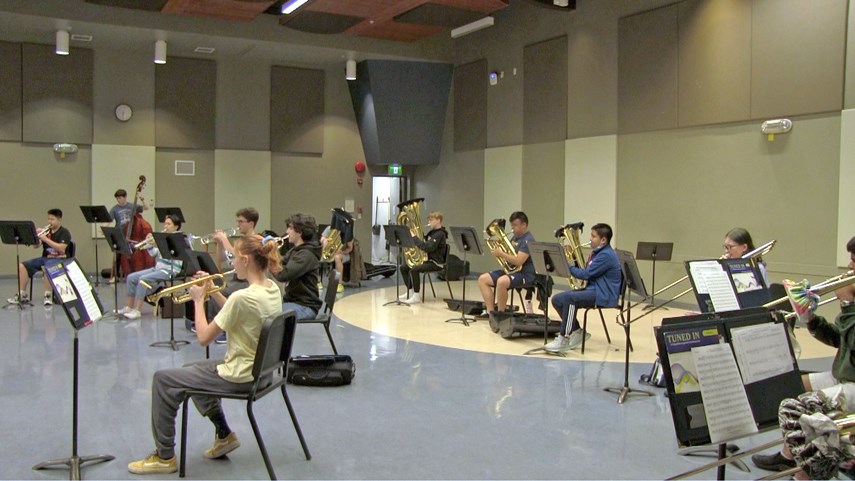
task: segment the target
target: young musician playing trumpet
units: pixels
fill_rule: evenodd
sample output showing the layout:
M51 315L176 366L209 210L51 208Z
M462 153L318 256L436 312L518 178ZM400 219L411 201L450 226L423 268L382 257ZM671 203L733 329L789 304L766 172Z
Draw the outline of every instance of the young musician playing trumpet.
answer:
M320 257L320 245L313 240L317 231L317 223L313 216L301 214L294 214L288 219L286 233L289 243L293 246L285 255L283 259L283 268L275 277L278 281L286 283L283 299L283 310L293 309L296 313L297 320L312 319L316 317L318 311L322 304L318 288Z
M576 318L578 307L612 307L617 305L622 281L622 271L616 254L610 243L613 234L610 225L599 223L592 227L590 236L592 251L585 268L581 269L573 265L568 266L574 278L587 281L587 287L582 290L566 290L553 296L552 304L561 317L561 327L555 339L543 347L550 352L560 352L572 349L583 343L583 332ZM590 334L584 333L586 337Z
M118 312L128 319L138 319L141 315L141 309L145 296L150 293L150 288L145 285L153 287L157 284L174 278L180 271L182 267L182 261L175 259L164 259L154 242L153 236L149 234L144 241L137 244L138 248L146 248L149 254L157 260L154 267L129 274L126 279L127 299L127 305ZM174 233L180 231L181 223L176 215L166 215L163 226L163 233Z
M54 208L47 211L48 226L43 229L37 229L37 233L40 243L33 247L41 245L43 249L41 257L30 259L18 265L19 293L6 300L12 304L29 303L28 285L30 278L37 272L51 259L66 258L65 252L68 245L72 240L70 232L62 226L62 218L63 214L60 209ZM53 293L47 277L44 278L44 306L52 306Z
M225 360L212 359L200 361L177 368L169 368L157 371L153 376L152 389L151 424L156 450L145 458L128 464L128 471L135 474L169 474L178 470L175 453L175 423L177 412L188 390L201 389L225 392L247 392L253 384L252 367L263 321L282 312L280 291L276 283L266 277L266 271L276 274L281 268L277 242L268 241L264 243L259 235L240 237L234 244L234 257L231 262L238 276L247 280L249 286L226 298L219 292L212 294L211 299L223 307L212 322L208 322L204 305L206 293L212 285L190 287L190 294L194 302L196 335L200 345L207 346L223 332L229 332ZM203 453L207 459L221 458L239 447L240 443L235 433L229 428L219 398L194 397L193 401L200 413L213 423L215 430L214 445Z
M807 293L809 307L804 313L799 315L799 320L806 325L811 335L821 342L838 349L830 371L802 374L802 380L806 391L822 391L832 396L842 384L855 383L855 366L852 361L855 351L855 285L851 284L834 291L840 302L841 311L833 323L827 321L824 317L814 314L818 301L813 294ZM758 454L751 457L757 468L773 471L783 471L797 466L792 454L786 447L782 451L769 455ZM855 270L855 236L848 241L846 248L850 256L849 270ZM804 472L796 474L795 479L809 479ZM788 295L793 299L793 292L788 290Z
M528 218L524 212L518 211L512 213L509 219L513 237L509 240L516 246L517 252L516 257L497 248L492 250L491 255L503 259L513 266L522 266L518 272L508 273L501 269L482 274L478 279L478 284L484 301L487 314L495 310L502 312L506 309L509 289L524 287L534 282L536 274L533 262L530 257L528 243L536 240L528 230ZM495 286L495 301L493 290Z

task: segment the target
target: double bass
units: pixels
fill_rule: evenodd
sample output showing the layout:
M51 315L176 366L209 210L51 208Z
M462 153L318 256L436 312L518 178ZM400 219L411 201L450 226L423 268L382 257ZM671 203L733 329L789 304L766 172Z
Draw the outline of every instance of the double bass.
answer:
M125 236L129 243L134 244L144 239L153 232L152 228L149 222L145 220L137 209L137 203L146 183L146 176L140 175L134 198L132 210L134 214L129 221ZM141 270L154 267L156 260L144 250L139 250L128 256L122 256L121 265L122 271L125 276L131 273Z

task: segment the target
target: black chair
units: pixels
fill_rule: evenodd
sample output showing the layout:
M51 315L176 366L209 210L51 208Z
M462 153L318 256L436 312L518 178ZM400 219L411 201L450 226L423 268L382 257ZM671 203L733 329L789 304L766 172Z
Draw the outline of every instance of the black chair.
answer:
M434 271L424 271L422 274L421 286L424 287L426 278L429 283L432 291L433 297L437 298L430 274L433 272L438 272L442 273L443 277L446 281L450 297L453 300L454 299L448 278L447 266L450 254L450 246L446 243L442 264L436 264L439 268ZM422 303L426 302L425 301L424 297L422 297Z
M625 297L624 280L621 280L618 302L617 306L597 306L584 308L583 321L582 327L583 337L581 348L581 353L584 354L585 348L585 335L587 332L587 319L589 311L596 309L599 313L600 319L604 329L608 344L611 344L611 340L603 314L602 309L607 308L615 308L619 310L621 316L623 316L623 311L625 302L624 295ZM632 350L631 342L630 344L630 350Z
M275 317L265 320L262 326L252 372L254 383L247 393L236 393L199 390L188 390L183 404L179 476L185 478L186 462L187 418L188 404L192 396L206 396L227 399L245 400L247 404L247 413L256 439L267 469L270 479L276 479L275 473L261 435L252 409L253 403L267 394L279 388L282 394L296 432L307 460L312 459L286 390L286 374L293 344L296 327L296 317L294 311L290 310Z
M76 246L73 240L68 242L65 252L66 258L71 258L75 256ZM35 275L44 271L37 271L30 277L29 290L29 298L32 303L33 301L33 287Z
M299 324L322 324L325 330L334 354L338 354L337 350L330 332L330 324L333 310L336 299L337 289L339 282L337 278L335 269L331 269L329 275L324 297L324 303L316 317L312 319L304 319L296 321Z

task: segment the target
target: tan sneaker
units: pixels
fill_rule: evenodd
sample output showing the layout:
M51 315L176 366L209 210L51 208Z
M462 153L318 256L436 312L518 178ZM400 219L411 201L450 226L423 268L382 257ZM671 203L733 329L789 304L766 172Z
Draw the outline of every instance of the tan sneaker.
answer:
M224 438L218 438L215 434L215 439L213 447L205 450L204 456L209 459L215 459L224 456L240 447L240 442L235 432L234 431Z
M144 459L132 462L128 464L128 472L135 474L168 474L177 472L178 469L175 455L174 457L165 460L159 457L156 451Z

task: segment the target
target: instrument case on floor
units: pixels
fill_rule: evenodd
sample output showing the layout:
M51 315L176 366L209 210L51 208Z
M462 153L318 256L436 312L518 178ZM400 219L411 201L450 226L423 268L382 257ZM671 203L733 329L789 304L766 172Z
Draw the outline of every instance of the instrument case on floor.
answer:
M355 374L355 365L350 355L303 355L302 356L292 357L289 362L287 377L288 382L296 385L319 386L337 386L350 384Z

